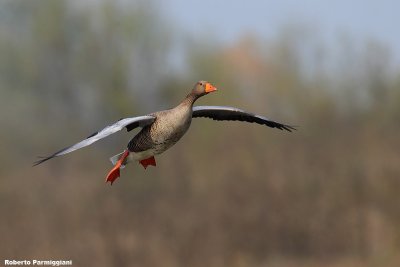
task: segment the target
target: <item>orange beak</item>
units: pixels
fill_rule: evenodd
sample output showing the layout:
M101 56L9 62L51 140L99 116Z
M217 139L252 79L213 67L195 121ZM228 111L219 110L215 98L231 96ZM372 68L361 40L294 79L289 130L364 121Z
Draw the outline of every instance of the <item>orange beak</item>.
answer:
M215 91L218 89L215 87L210 83L206 83L205 87L205 91L206 93L210 93Z

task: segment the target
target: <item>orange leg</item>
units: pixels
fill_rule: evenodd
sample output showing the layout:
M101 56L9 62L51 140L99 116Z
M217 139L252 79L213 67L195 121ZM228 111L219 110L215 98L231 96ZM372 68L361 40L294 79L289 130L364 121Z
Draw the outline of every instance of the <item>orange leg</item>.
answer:
M120 168L122 164L126 158L129 154L129 152L130 151L126 150L121 157L117 162L113 168L108 174L106 178L106 182L110 182L111 184L112 185L115 180L119 177L120 177Z
M139 161L142 166L146 169L149 165L156 166L156 162L154 156L151 157L143 160L141 160Z

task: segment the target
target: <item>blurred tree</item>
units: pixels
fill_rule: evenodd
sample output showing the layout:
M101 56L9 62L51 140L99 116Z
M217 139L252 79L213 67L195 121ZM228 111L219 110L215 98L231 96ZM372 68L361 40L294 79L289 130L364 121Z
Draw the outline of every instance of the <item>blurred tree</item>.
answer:
M13 133L24 124L37 134L32 135L33 140L41 140L51 128L51 136L60 136L67 129L74 131L84 124L86 131L91 131L106 121L112 121L124 116L130 116L155 107L161 100L155 92L163 90L162 81L167 73L164 71L169 49L168 26L157 13L150 2L120 4L107 2L81 4L77 1L9 1L1 3L2 9L0 39L1 58L5 63L1 67L2 100L13 100L3 104L4 110L13 110L16 104L23 105L25 116L15 125L7 125L6 129ZM63 123L63 127L54 127L54 123ZM11 124L14 120L8 120L4 123ZM31 141L24 145L31 146ZM42 129L39 133L34 129Z
M203 38L184 39L182 53L185 76L175 72L170 56L174 43L174 31L158 12L156 2L96 1L44 1L4 1L0 3L0 135L2 149L0 175L0 211L5 215L0 224L0 236L4 239L0 249L2 258L71 258L80 266L270 266L327 266L353 266L355 261L360 266L398 266L400 211L398 198L400 145L398 135L400 113L399 72L390 61L392 56L385 46L374 41L358 45L349 36L339 39L341 46L333 52L307 29L287 27L271 40L261 40L256 36L246 35L228 45L205 43ZM88 155L82 152L34 169L28 168L38 152L50 151L110 121L171 106L182 99L194 82L206 78L221 88L220 93L200 100L212 105L233 105L301 126L295 134L288 134L247 124L196 119L185 139L161 157L157 167L145 171L135 166L127 167L120 182L110 189L100 182L108 168L100 145ZM117 150L125 146L130 135L124 135L112 148Z

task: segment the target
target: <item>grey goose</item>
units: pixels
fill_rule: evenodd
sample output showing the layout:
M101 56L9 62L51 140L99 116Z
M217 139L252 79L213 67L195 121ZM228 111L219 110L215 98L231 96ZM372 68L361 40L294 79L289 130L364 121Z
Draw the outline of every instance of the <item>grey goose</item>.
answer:
M262 116L247 112L238 108L223 106L193 106L194 102L201 97L217 90L211 83L204 81L200 81L196 83L191 91L178 106L168 110L160 111L143 116L122 119L89 136L85 139L73 145L60 150L49 156L43 157L34 163L35 166L55 157L61 156L90 145L97 141L126 128L128 132L138 127L142 128L129 142L126 149L121 153L110 158L114 168L107 174L106 181L112 184L120 175L120 169L124 167L128 163L132 161L138 161L146 169L149 165L156 166L156 162L154 156L162 153L175 144L187 131L191 124L192 118L203 117L209 118L215 120L221 120L240 121L258 124L291 132L296 127L274 121Z

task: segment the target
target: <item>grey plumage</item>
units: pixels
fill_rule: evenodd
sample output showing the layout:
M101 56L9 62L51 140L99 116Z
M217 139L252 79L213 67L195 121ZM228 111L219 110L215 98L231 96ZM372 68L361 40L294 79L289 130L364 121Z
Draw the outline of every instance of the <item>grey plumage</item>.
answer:
M155 119L155 117L150 115L145 115L147 116L142 116L138 117L121 119L116 122L117 123L112 124L97 132L92 134L85 139L71 146L69 146L58 151L49 156L43 158L35 162L34 166L38 165L52 158L60 156L74 151L92 144L95 142L121 130L125 127L129 127L131 129L138 127L143 127L152 123Z
M193 118L198 117L203 117L210 118L214 120L219 120L240 121L252 123L256 123L261 125L265 125L272 128L277 128L281 130L286 130L290 132L297 129L295 127L277 122L274 121L262 116L258 115L236 108L232 107L220 106L197 106L193 108Z
M141 131L131 139L127 146L128 151L133 153L126 161L147 159L163 152L178 142L187 131L191 124L192 118L205 117L215 120L234 120L255 123L282 130L293 131L296 127L274 121L262 116L247 112L238 108L219 106L199 106L193 107L194 102L200 97L216 90L216 88L209 83L204 81L200 81L195 84L193 89L179 105L171 109L157 112L147 115L138 117L122 119L111 125L106 127L74 145L65 148L47 157L45 157L34 163L34 165L40 164L52 158L66 154L89 145L99 140L119 131L125 127L128 132L138 127L142 127ZM119 155L112 157L113 161L118 160Z

